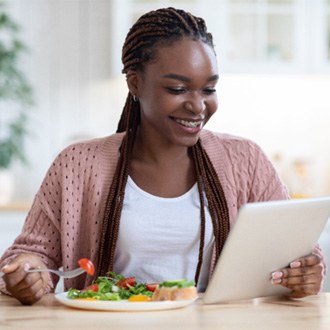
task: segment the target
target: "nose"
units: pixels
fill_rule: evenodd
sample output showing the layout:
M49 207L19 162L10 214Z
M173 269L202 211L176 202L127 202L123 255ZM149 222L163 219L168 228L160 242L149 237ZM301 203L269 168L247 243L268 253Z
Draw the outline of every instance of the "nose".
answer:
M197 92L193 92L185 102L184 104L184 108L189 111L195 114L200 114L204 112L206 108L206 105L205 98Z

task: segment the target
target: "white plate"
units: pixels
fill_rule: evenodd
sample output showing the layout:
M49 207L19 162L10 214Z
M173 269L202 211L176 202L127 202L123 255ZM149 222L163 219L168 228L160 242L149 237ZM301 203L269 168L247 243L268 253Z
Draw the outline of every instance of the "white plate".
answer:
M181 308L193 303L197 298L190 300L170 301L148 302L128 302L127 300L115 301L95 301L80 299L69 299L66 292L54 295L56 299L63 304L74 308L92 310L119 311L146 311L167 310Z

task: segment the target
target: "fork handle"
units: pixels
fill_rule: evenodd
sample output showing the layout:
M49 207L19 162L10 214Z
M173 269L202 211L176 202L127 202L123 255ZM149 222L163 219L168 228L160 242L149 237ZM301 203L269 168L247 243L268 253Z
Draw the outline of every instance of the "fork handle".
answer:
M50 269L44 268L45 269L41 268L32 268L25 271L28 272L50 272L54 273L58 275L58 271Z

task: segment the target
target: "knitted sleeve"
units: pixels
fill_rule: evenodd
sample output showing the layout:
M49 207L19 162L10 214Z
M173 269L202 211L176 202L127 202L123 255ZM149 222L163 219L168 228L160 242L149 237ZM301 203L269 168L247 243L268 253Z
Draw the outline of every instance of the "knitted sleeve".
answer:
M0 267L2 267L10 262L17 256L24 253L31 253L40 257L47 267L52 268L57 268L59 263L61 252L60 235L58 230L43 211L37 198L36 198L30 211L20 234L15 240L13 244L5 251L0 261ZM55 288L57 281L56 277L51 276L49 279L48 287L46 291L51 292ZM0 278L0 291L7 293L4 282Z
M107 138L96 139L75 144L67 147L57 156L47 172L26 219L21 234L17 237L12 246L7 249L0 260L0 268L8 263L19 254L26 253L32 253L40 257L49 268L56 268L63 267L64 271L77 267L77 261L84 256L94 261L98 254L98 242L108 191L116 165L118 157L118 150L122 136L117 135L112 138ZM86 282L92 279L83 275L76 278L64 280L66 287L84 287ZM57 283L57 276L52 275L49 281L48 291L53 291ZM0 280L0 289L5 293L4 283Z
M249 195L246 202L251 202L268 201L285 199L289 198L288 192L286 187L281 181L274 167L271 162L259 146L251 141L247 141L247 151L249 155L248 168L248 176L250 179Z
M54 180L54 174L61 176L60 171L61 155L59 155L49 169L35 198L24 224L21 232L10 247L4 253L0 260L0 268L9 263L17 256L24 253L31 253L40 257L47 267L55 269L61 267L61 235L60 231L61 227L60 223L61 203L61 183L59 179ZM47 292L53 291L59 278L51 275L50 277ZM0 278L0 290L6 293L4 282Z

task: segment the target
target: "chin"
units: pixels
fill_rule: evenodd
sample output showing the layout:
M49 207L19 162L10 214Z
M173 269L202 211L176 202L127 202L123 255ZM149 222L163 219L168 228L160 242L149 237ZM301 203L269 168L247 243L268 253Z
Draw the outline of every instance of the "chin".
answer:
M176 144L177 144L183 147L191 147L195 145L198 142L199 138L199 134L198 136L186 138L181 138L176 140Z

